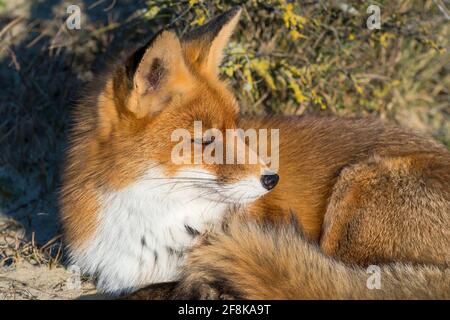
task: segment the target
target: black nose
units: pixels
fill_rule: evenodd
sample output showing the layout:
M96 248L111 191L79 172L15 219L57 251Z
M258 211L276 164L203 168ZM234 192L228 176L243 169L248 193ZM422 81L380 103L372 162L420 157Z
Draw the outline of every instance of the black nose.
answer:
M262 175L261 178L261 182L264 188L265 188L268 190L270 190L274 188L277 184L279 180L279 176L276 174L272 174L270 175Z

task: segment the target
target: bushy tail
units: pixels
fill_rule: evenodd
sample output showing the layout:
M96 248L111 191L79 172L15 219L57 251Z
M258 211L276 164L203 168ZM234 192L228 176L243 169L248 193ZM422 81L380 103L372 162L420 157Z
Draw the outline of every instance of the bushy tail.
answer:
M231 219L224 229L208 234L203 241L191 251L181 281L171 293L171 298L227 298L250 299L450 299L450 269L434 266L422 266L403 264L392 264L379 266L379 275L368 273L365 267L350 267L323 254L317 245L308 242L294 223L288 226L276 226L258 223L239 217ZM377 273L377 266L373 269ZM373 287L379 285L379 289Z

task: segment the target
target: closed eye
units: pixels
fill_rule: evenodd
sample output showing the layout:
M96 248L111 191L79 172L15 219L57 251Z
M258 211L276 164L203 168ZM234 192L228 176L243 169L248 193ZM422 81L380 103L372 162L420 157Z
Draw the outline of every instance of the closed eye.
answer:
M205 138L207 139L192 139L191 142L193 143L205 145L208 145L214 142L215 141L215 137L213 136L209 137Z

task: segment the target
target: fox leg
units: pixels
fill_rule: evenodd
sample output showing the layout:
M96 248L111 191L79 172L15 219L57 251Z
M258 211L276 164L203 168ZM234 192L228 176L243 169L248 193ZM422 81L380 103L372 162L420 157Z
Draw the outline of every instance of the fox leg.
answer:
M323 251L327 254L348 263L364 265L389 262L406 262L448 265L450 261L450 173L448 159L439 159L430 155L422 154L386 158L374 157L370 161L352 166L343 170L334 188L324 219L320 244Z

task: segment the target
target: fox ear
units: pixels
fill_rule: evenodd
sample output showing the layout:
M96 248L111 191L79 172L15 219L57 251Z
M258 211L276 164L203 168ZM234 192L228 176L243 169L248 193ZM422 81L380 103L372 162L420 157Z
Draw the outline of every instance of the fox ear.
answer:
M174 96L182 94L189 89L189 85L192 83L190 74L185 63L180 42L176 34L170 31L162 31L155 36L149 43L137 51L127 60L126 67L126 73L129 83L129 87L131 90L126 103L127 109L133 113L137 118L141 118L147 115L156 113L160 111L171 101Z
M218 74L218 68L222 60L223 51L239 19L241 12L241 7L234 7L234 8L218 16L207 23L191 31L182 38L183 49L187 62L202 72L210 73L216 75Z

